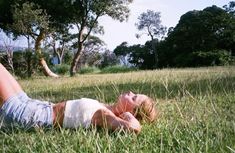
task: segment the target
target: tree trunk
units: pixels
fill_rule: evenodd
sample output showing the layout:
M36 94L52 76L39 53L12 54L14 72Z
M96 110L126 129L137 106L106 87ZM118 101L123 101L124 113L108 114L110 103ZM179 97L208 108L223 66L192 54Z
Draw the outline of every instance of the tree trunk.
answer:
M80 28L81 29L78 34L78 48L76 53L73 59L71 66L70 72L70 76L74 76L75 72L76 73L79 60L82 54L84 47L83 45L84 41L82 37L83 36L84 28L85 28L83 23Z
M155 42L153 41L155 41L152 37L152 41L151 44L152 42L152 47L154 54L154 61L155 61L154 65L154 69L156 69L158 66L158 54L155 46Z
M51 71L47 65L46 60L45 62L44 58L40 58L40 62L39 60L41 66L43 67L43 72L45 76L55 77L55 78L59 77L59 76Z
M46 62L42 56L41 50L40 45L41 47L41 42L44 38L45 37L45 33L42 31L40 31L40 33L35 42L35 50L37 54L39 57L39 62L40 64L43 68L43 72L45 76L55 77L59 77L59 76L51 71L48 66Z
M84 46L83 47L83 42L79 42L79 44L77 52L74 57L72 62L70 72L70 76L74 76L75 72L76 73L79 60L81 56Z
M15 71L14 73L13 60L13 52L14 54L13 50L9 50L11 49L7 50L7 58L9 66L11 69L14 75Z
M58 64L62 64L63 59L65 50L63 46L61 48L57 48L57 50L55 47L54 52L55 53L58 59Z
M28 35L26 35L28 46L28 48L26 52L26 56L27 68L27 74L29 78L32 76L32 54L30 44L30 36Z

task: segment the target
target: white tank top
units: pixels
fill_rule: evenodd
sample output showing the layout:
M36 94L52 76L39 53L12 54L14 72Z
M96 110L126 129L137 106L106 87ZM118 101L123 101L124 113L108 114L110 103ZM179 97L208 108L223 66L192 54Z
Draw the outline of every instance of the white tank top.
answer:
M99 101L87 98L81 98L83 99L71 100L67 101L66 103L64 115L63 126L65 128L76 128L81 126L87 128L90 126L92 118L95 112L100 109L106 109L106 107L101 103Z

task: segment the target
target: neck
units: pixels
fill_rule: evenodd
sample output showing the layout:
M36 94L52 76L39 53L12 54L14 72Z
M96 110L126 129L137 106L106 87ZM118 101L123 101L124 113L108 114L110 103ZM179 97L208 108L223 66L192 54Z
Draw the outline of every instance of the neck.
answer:
M117 116L118 116L126 111L123 111L123 109L121 109L119 105L115 104L110 104L112 105L106 105L107 108L111 111Z

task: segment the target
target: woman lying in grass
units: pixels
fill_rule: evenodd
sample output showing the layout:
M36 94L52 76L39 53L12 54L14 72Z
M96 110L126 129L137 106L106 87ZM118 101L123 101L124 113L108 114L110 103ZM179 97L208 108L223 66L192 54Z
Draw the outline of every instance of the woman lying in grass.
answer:
M108 105L92 99L84 98L74 100L70 100L54 104L44 101L29 98L25 92L22 89L18 83L2 64L0 64L0 127L7 128L16 128L28 129L40 127L45 128L61 127L64 128L77 128L81 126L87 128L91 126L91 125L114 130L121 129L128 131L133 131L137 133L141 132L141 126L138 120L143 120L151 122L156 119L156 112L153 100L147 96L142 94L135 94L131 92L124 93L119 96L116 103L112 105Z

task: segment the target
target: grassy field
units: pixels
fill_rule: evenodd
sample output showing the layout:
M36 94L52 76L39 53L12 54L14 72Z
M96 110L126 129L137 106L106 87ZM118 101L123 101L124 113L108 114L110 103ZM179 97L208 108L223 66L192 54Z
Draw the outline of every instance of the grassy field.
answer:
M151 71L139 71L126 73L108 74L79 75L73 78L67 77L56 79L46 78L42 78L27 80L19 80L24 89L31 97L55 102L67 99L72 99L84 97L94 98L107 103L113 103L119 94L125 91L131 90L135 92L146 94L155 99L160 115L157 121L151 125L143 124L142 131L139 135L131 134L120 131L112 132L100 129L92 129L86 130L82 129L70 130L61 129L45 131L40 130L28 132L23 131L5 132L1 131L0 136L0 152L69 152L110 152L114 153L131 152L144 152L148 153L155 152L196 152L209 152L213 153L218 152L235 152L235 67L214 67L210 68L184 69L170 69Z

